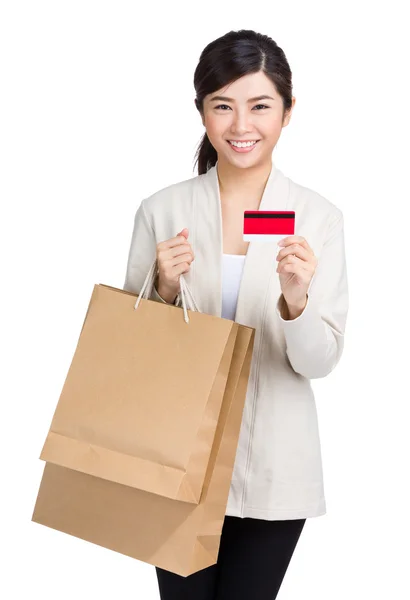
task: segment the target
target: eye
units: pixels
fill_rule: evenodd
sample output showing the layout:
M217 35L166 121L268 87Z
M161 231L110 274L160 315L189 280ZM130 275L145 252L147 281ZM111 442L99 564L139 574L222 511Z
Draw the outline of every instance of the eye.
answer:
M230 107L228 105L222 104L217 106L216 105L215 109L222 109L222 107L226 107L230 109ZM261 107L264 109L266 109L270 108L269 106L261 104L259 104L254 107L254 108Z

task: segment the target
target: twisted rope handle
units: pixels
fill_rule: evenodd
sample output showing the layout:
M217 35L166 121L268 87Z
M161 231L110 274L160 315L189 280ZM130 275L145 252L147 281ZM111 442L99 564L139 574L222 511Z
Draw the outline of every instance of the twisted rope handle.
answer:
M193 295L182 273L180 276L180 292L185 322L189 324L189 318L187 310L187 303L190 310L200 311ZM157 264L157 259L155 259L152 264L146 277L136 302L134 308L137 309L142 298L149 299L152 293L156 276Z

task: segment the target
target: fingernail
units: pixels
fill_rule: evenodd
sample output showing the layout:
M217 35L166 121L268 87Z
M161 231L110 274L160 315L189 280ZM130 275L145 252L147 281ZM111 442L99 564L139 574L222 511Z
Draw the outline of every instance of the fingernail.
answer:
M285 241L281 240L278 242L278 246L284 246L284 242Z

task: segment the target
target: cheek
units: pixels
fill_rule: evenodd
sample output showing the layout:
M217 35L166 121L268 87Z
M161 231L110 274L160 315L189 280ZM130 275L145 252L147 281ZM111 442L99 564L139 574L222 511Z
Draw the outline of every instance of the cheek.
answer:
M210 117L212 118L207 118L206 123L206 128L208 135L209 138L216 138L220 137L223 133L226 127L223 123L221 119L217 119Z
M263 128L262 130L266 138L272 139L272 140L276 139L280 136L282 129L282 125L281 120L278 116L278 118L271 119L263 124Z

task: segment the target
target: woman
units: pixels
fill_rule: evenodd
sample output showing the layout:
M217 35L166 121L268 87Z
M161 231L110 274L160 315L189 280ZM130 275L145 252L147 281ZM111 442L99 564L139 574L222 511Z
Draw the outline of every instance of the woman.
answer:
M248 30L231 31L208 45L202 53L195 74L196 105L206 130L198 152L198 176L162 189L143 201L136 214L124 289L138 293L156 254L159 271L151 299L181 306L179 277L183 273L202 312L235 320L256 329L251 372L217 564L185 578L157 568L161 600L272 600L277 594L306 520L326 513L316 407L310 379L327 376L334 368L342 355L348 300L342 212L326 198L284 176L272 162L272 154L283 128L289 123L295 102L292 92L291 70L283 52L271 38ZM243 240L244 210L295 210L295 235L286 237L279 249L275 241Z

